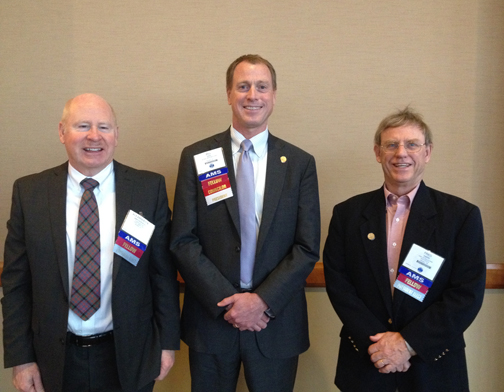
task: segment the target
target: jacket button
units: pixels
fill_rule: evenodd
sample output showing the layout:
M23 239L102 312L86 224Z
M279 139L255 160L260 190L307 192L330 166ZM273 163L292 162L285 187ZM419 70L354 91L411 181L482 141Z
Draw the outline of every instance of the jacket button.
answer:
M61 337L60 342L62 345L65 345L66 341L63 337L62 339Z
M388 320L389 325L390 324L392 324L392 320L390 317Z
M240 252L241 250L240 246L236 246L235 250L237 251L235 252Z

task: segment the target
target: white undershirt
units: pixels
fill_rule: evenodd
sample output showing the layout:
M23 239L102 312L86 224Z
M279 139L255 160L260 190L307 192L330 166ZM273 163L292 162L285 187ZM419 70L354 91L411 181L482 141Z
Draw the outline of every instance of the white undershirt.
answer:
M98 186L93 190L98 204L100 227L100 242L101 252L100 257L101 291L100 309L89 319L85 322L71 310L69 311L68 324L68 330L77 335L84 336L102 333L113 329L112 311L111 302L112 290L113 248L115 240L116 214L115 176L113 168L113 162L92 178L99 182ZM69 171L67 179L66 216L66 236L69 284L69 293L71 296L74 264L77 228L80 202L85 189L79 183L86 177L69 164Z

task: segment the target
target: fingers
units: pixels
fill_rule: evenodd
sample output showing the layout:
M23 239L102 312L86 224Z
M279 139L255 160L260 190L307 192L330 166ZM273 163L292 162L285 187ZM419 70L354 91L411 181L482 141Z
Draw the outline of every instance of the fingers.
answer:
M228 306L233 304L234 302L234 294L233 296L227 297L223 299L223 300L218 303L217 302L217 306L222 307L228 307ZM226 310L228 310L227 308Z
M381 369L387 366L389 363L387 359L380 359L375 362L374 361L374 365L377 369Z
M375 335L369 337L372 342L377 342L383 337L384 333L379 333Z
M256 324L250 325L241 325L237 323L232 323L230 322L234 328L238 329L241 331L247 331L258 332L266 328L267 326L267 321L259 320Z

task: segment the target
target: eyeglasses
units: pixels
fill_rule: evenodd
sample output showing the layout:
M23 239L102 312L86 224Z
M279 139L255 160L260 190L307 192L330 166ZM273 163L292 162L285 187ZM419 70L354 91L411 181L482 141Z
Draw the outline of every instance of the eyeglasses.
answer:
M390 141L384 142L384 144L380 146L385 152L390 153L394 153L400 148L398 147L402 145L408 153L415 153L419 151L420 151L421 147L425 145L425 143L420 144L419 141L415 140L411 140L403 143L400 143L396 141Z

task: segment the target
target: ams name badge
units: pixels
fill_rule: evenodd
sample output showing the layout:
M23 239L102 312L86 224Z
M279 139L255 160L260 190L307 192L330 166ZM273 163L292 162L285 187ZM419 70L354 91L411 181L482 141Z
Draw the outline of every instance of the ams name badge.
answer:
M116 254L122 257L133 265L136 266L146 249L155 228L155 225L150 222L142 216L131 210L127 214L119 232L113 250Z
M194 156L195 163L199 180L201 184L205 199L208 206L233 196L228 174L228 170L225 161L222 148L217 148Z
M416 299L422 303L428 291L431 287L444 260L445 259L415 244L413 244L404 262L400 267L398 276L394 284L395 288Z

